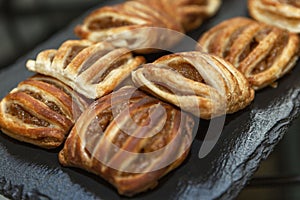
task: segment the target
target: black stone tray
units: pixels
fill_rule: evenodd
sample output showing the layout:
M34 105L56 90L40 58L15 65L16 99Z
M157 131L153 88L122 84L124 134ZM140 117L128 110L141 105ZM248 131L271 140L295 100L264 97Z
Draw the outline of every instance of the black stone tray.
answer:
M258 92L254 101L249 107L237 113L227 116L222 134L216 145L208 155L200 160L198 156L203 137L200 130L193 143L191 153L182 166L161 179L159 186L153 190L136 196L130 199L216 199L234 199L242 189L258 167L261 161L266 158L286 132L293 119L299 115L300 71L299 61L294 70L279 81L278 89L267 88ZM118 195L115 189L103 180L82 170L62 167L58 162L57 155L60 149L52 150L44 150L33 146L18 142L0 133L0 194L12 199L127 199ZM43 49L56 48L67 39L75 38L72 30L76 24L82 21L84 15L68 27L10 66L0 72L0 98L4 97L19 82L33 74L25 69L25 61L30 58L35 58L36 54ZM224 20L236 16L247 16L247 8L246 1L236 0L224 0L221 9L217 15L203 24L199 29L188 34L196 40L204 31ZM205 128L209 122L200 121L200 129ZM110 5L121 1L109 1ZM152 55L153 59L160 55ZM100 5L109 4L106 2Z

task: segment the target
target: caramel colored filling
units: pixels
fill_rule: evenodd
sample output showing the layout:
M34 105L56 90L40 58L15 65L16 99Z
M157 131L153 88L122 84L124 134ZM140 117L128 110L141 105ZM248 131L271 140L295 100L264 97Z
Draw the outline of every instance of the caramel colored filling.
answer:
M191 0L184 2L181 4L178 5L182 6L186 5L185 6L193 5L194 4L199 6L208 5L208 0Z
M240 55L239 58L239 63L243 61L259 44L270 32L272 30L269 28L265 28L259 31L258 32L252 39L252 40L243 51ZM236 67L238 67L237 65Z
M253 38L249 45L248 44L240 55L239 58L239 63L243 61L257 46L260 43L254 38ZM237 65L236 67L238 67Z
M61 115L65 115L64 114L61 110L59 106L56 104L54 103L56 102L45 100L44 97L43 99L41 95L32 91L26 90L27 91L23 91L23 92L40 101L47 105L50 109Z
M85 46L76 46L72 47L72 48L70 52L66 59L64 66L65 67L67 67L76 56L85 48L87 47Z
M112 143L116 145L117 147L122 148L127 139L130 137L129 135L125 133L121 130L119 130L116 136L113 140Z
M174 112L173 108L169 109L168 107L164 107L166 108L167 115L167 119L162 130L156 134L152 137L147 138L146 141L141 139L142 142L143 140L143 144L138 144L140 150L136 153L147 153L154 152L163 148L170 142L174 139L174 134L178 134L177 130L174 131L173 127L174 123L179 123L181 122L174 121ZM142 170L148 168L149 166L153 161L148 159L145 159L145 157L140 156L130 164L129 168L136 170ZM130 173L122 173L121 176L126 176L131 175Z
M135 149L135 153L147 153L156 151L165 147L168 143L172 141L175 136L181 130L175 129L173 125L180 124L180 117L175 118L177 110L172 107L162 103L166 110L167 118L162 129L151 137L143 138L134 138L121 129L123 128L118 126L119 130L112 140L112 143L119 148L108 148L106 145L105 154L109 160L114 160L116 155L120 156L119 149ZM85 138L89 147L83 150L89 157L94 156L90 154L101 140L102 135L99 135L99 126L104 132L112 122L116 116L113 116L111 107L108 107L100 112L88 127ZM128 121L127 123L121 126L128 127L132 123L143 126L149 125L150 119L150 111L153 112L150 108L153 104L157 104L159 100L152 100L145 96L145 98L138 100L141 106L131 107L130 114L132 116L122 116L125 117L131 117L132 121ZM130 169L140 170L148 168L154 161L138 156L136 160L131 161L127 167ZM121 172L111 169L110 173L125 177L126 176L132 176L135 174L131 173ZM119 114L124 111L124 107L120 108L118 104L123 105L122 101L118 101L116 108L119 111L115 114L121 117ZM139 130L135 129L131 134L135 135ZM150 129L155 130L156 123ZM159 121L160 117L159 117L154 119ZM159 116L160 116L160 113L155 113ZM92 137L96 134L99 136ZM126 161L123 165L127 165ZM174 152L168 152L171 154Z
M146 144L144 147L144 152L153 152L158 150L164 147L171 141L172 141L172 123L174 123L174 117L174 112L172 112L173 108L170 109L166 108L167 115L167 119L165 123L164 127L159 133L148 139ZM176 123L181 123L179 122L175 122ZM178 131L177 129L176 131Z
M93 31L97 31L110 28L115 28L125 26L129 26L134 24L132 23L127 21L116 19L115 19L112 17L105 17L107 18L97 19L94 20L89 24L88 29Z
M183 76L189 79L199 82L203 82L203 79L197 70L190 64L186 62L182 62L175 61L168 63L168 66L172 68L182 75Z
M300 8L300 1L298 0L279 0L279 2L284 4L288 4L292 6L294 6Z
M229 54L232 46L234 42L235 42L237 38L241 36L242 32L247 28L247 24L246 26L244 26L234 31L235 32L231 35L229 40L223 53L222 57L226 58ZM218 45L220 44L215 44Z
M101 113L98 117L98 124L103 131L105 131L107 127L113 119L113 115L111 111L112 110L106 110L102 112Z
M252 74L257 74L270 68L273 64L277 57L280 55L287 43L289 38L288 32L283 32L279 38L276 41L272 49L264 60L259 63L258 64L252 72Z
M49 108L57 113L61 114L59 115L64 115L59 106L57 106L54 102L50 101L46 101L45 103Z
M181 95L183 94L179 94L171 88L170 88L165 84L160 82L156 82L155 85L157 87L161 90L168 93L173 94Z
M22 121L27 124L30 124L38 126L46 127L50 126L49 122L46 121L38 118L34 116L28 112L21 106L17 104L13 103L8 107L7 112L13 116L15 116Z
M134 148L136 153L148 153L156 151L166 146L172 139L172 125L173 121L170 117L170 110L166 109L168 117L162 130L154 135L153 137L149 137L145 139L141 138L142 139L136 138L133 140L129 135L120 130L115 138L114 137L113 143L119 147L124 149L129 148ZM146 160L143 156L138 156L136 160L132 161L128 167L134 170L142 170L147 168L153 161L148 159ZM131 117L136 123L138 119L139 124L149 120L149 111L146 107L142 112L142 114L139 112ZM130 173L125 173L123 172L119 175L124 176L133 175ZM127 144L126 148L124 145L126 140L131 140L131 142ZM151 129L155 129L155 127L151 127ZM134 134L136 133L131 133Z

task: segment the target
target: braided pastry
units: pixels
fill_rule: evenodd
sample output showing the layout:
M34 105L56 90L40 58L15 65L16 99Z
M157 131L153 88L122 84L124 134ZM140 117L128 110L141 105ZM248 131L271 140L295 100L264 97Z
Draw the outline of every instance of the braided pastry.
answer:
M138 66L144 62L144 57L133 57L129 50L122 48L116 48L110 44L105 42L94 44L85 40L69 40L62 44L58 50L46 50L39 53L36 60L29 60L26 65L29 70L57 78L66 84L72 87L73 89L89 98L93 98L94 99L104 95L110 92L114 89L126 78L130 75L131 71L138 67Z
M75 125L66 141L63 149L59 154L59 160L62 165L81 168L101 176L115 186L120 194L130 196L152 188L156 186L160 178L181 164L188 154L192 139L192 131L194 124L193 118L168 104L146 95L131 86L126 86L117 91L112 93L97 100L82 114Z
M160 58L151 64L146 64L132 73L132 78L135 85L143 90L145 90L193 114L202 118L207 119L227 113L232 113L244 108L254 99L254 91L250 88L248 83L244 76L239 72L230 64L220 58L199 52L185 52L165 56Z
M67 134L83 110L85 110L88 106L88 102L67 86L61 82L53 78L40 75L36 75L20 83L17 88L13 89L0 103L0 126L2 131L13 138L45 148L55 148L62 144Z
M169 9L169 13L174 15L176 13L177 18L181 23L186 31L190 31L195 29L199 27L203 22L206 19L216 14L216 13L220 7L221 3L221 0L179 0L175 1L171 0L167 0L172 7L177 11L175 13L172 8L170 11Z
M129 1L112 6L105 6L94 11L86 17L83 24L76 27L74 32L81 38L93 41L106 41L111 43L118 47L124 47L135 50L141 53L148 53L153 51L153 48L168 48L180 41L181 35L165 30L169 29L174 31L183 32L181 25L179 24L168 15L164 11L153 6L153 1ZM160 29L154 28L149 30L150 27L159 27L165 29Z
M205 33L203 35L199 40L199 44L198 49L224 58L240 70L247 78L254 89L260 89L273 83L292 69L298 59L299 49L299 38L297 35L284 30L248 19L239 17L227 20L214 27Z
M251 16L257 20L262 22L282 28L291 31L291 32L300 33L300 1L298 0L248 0L248 8Z
M185 31L189 31L193 30L197 28L202 24L204 20L212 16L216 13L219 8L221 4L221 0L175 0L177 1L171 0L155 0L157 1L161 1L164 5L164 9L172 18L177 20L183 27Z

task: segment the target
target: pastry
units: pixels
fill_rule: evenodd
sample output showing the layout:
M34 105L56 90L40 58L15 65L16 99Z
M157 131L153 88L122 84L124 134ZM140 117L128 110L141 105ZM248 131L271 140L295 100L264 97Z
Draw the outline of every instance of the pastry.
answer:
M88 98L95 99L113 91L120 83L130 75L131 71L138 67L138 66L144 62L144 58L139 56L135 57L132 54L128 49L122 48L116 48L109 43L103 42L94 44L86 40L70 40L63 43L58 50L45 50L38 54L36 60L30 60L25 64L29 70L50 76L55 77L71 87Z
M221 0L175 0L177 1L171 0L155 0L164 2L164 8L170 16L178 21L183 27L185 31L189 31L193 30L197 28L202 24L204 20L212 16L217 12L220 7L221 3Z
M193 135L192 132L194 124L192 117L168 104L146 95L135 88L130 86L126 86L118 90L95 101L80 117L71 131L62 150L59 154L59 160L62 165L81 168L98 175L102 177L116 187L120 194L130 196L152 188L156 186L160 178L181 164L188 154Z
M152 63L144 65L132 73L132 78L135 85L140 88L193 114L204 119L209 119L227 113L232 113L244 108L254 99L254 93L244 76L229 63L218 57L199 52L184 52L164 56Z
M140 53L146 53L153 52L153 49L167 49L177 43L181 38L183 34L178 34L178 32L184 32L182 26L169 16L164 10L158 9L158 6L152 1L128 1L121 4L110 6L105 6L94 11L86 17L83 23L75 28L75 33L81 38L97 42L102 41L109 42L118 47L126 47ZM161 3L158 0L157 3ZM158 27L160 28L153 28Z
M13 138L45 148L55 148L62 144L74 123L81 113L88 105L88 101L76 93L70 88L56 79L49 77L40 75L36 75L22 82L5 97L2 100L0 104L0 125L2 132Z
M295 34L279 28L254 21L255 20L239 17L224 21L203 34L199 41L198 49L222 57L231 63L244 74L249 81L253 88L257 90L274 83L278 79L284 75L293 68L298 58L299 52L299 37Z
M250 15L255 19L259 21L285 29L289 30L291 32L300 33L300 1L298 0L248 0L248 7Z

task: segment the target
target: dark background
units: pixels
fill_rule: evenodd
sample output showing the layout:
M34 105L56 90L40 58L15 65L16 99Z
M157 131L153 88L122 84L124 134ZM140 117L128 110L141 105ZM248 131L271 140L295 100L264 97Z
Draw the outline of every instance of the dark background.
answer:
M0 69L8 66L13 63L16 59L32 49L38 44L42 42L68 24L74 19L79 16L88 9L96 5L100 1L92 0L0 0ZM300 199L300 160L299 156L300 152L300 119L296 119L288 132L277 146L272 154L261 165L259 169L247 186L238 197L238 199Z
M100 2L99 0L0 0L0 68L4 67L14 62L14 60L29 51L44 40L48 38L53 34L62 28L72 20L81 14L89 8Z

